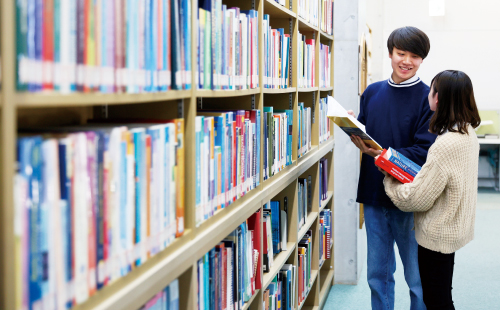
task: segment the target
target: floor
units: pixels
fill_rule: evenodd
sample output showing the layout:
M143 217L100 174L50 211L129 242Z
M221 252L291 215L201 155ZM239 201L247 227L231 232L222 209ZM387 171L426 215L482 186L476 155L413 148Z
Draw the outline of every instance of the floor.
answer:
M479 189L475 228L475 239L463 248L456 252L453 288L453 297L456 310L500 310L500 193L486 189ZM332 287L325 305L324 309L347 310L367 310L371 309L370 292L366 279L366 262L358 285L336 285ZM410 303L408 288L404 280L402 263L397 254L397 269L395 275L396 284L395 293L395 310L409 309Z

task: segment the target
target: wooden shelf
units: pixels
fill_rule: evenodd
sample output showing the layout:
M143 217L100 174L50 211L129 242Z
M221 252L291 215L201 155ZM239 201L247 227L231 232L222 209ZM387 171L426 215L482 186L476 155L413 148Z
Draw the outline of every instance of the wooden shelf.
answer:
M286 8L286 7L279 4L273 0L265 0L264 3L264 14L269 14L271 18L296 18L297 14Z
M321 201L321 205L319 211L320 212L325 208L333 196L333 191L328 191L327 194L327 199Z
M303 88L297 88L298 92L311 92L318 91L318 87L311 87L305 88L301 87Z
M318 212L310 212L310 213L307 218L304 225L300 228L298 235L298 240L300 241L310 228L316 219L318 215Z
M322 37L328 40L333 41L334 41L334 39L333 35L330 35L325 32L324 32L320 30L320 33L321 37Z
M253 301L257 296L260 290L258 289L256 289L254 293L247 303L245 303L241 309L241 310L245 310L249 309L250 306Z
M166 101L190 98L192 94L192 90L171 90L166 92L127 94L129 93L117 94L89 93L73 93L69 94L47 93L16 93L16 102L18 107L57 107L82 106L105 105L128 104Z
M214 98L233 97L250 95L259 94L260 92L260 86L259 88L242 90L197 90L195 91L196 97L210 98Z
M318 274L318 270L311 270L311 280L309 289L302 303L298 306L298 310L301 310L303 308L305 301L306 301L313 286L315 281L316 281Z
M334 272L333 268L328 270L322 271L320 273L320 292L319 296L320 302L320 306L322 306L324 302L325 302L327 298L331 288L331 284L334 277Z
M280 252L279 254L274 257L273 264L269 272L268 273L264 273L262 286L263 288L267 288L272 281L273 279L283 266L293 252L294 248L295 250L296 243L292 242L288 242L287 245L287 250L285 251Z
M320 87L319 90L324 92L333 91L333 87Z
M301 17L297 15L297 18L299 22L299 32L308 31L317 31L320 29L316 26L314 26Z
M290 93L294 93L298 90L296 89L298 88L293 87L282 89L277 89L263 88L263 93L266 94L277 94Z

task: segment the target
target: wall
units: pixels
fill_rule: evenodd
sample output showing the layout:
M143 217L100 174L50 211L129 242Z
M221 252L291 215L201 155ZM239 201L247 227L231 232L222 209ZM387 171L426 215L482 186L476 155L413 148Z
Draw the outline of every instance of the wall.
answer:
M500 98L497 94L498 77L500 70L500 20L497 15L500 10L500 1L494 0L445 0L445 15L441 17L429 17L429 0L368 0L367 5L367 22L373 32L372 69L373 81L387 79L392 71L390 64L386 43L389 34L396 28L409 25L417 27L425 32L429 36L431 43L430 55L425 59L417 74L428 84L438 72L448 69L455 69L464 71L469 75L473 83L478 108L482 110L500 110Z

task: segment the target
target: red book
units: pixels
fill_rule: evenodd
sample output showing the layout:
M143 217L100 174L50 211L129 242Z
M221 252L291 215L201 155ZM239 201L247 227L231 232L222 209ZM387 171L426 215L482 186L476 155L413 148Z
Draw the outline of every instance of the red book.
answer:
M311 85L308 86L310 87L314 87L315 85L315 40L313 39L309 39L305 41L307 45L311 45L312 60L311 69Z
M42 86L43 90L49 90L53 89L53 71L54 49L54 5L53 0L43 0L43 44L42 50L43 68L43 75Z
M382 153L377 159L375 162L376 165L381 168L399 181L403 183L409 183L413 182L414 178L414 177L403 170L390 161L389 161L386 148L384 149Z
M260 226L262 216L261 215L262 211L258 210L256 213L252 214L247 221L249 230L253 231L253 250L257 250L259 253L256 267L255 278L255 290L260 289L262 285L261 273L262 265L261 256L262 248L266 247L267 243L267 237L265 232L265 228L264 228L263 239L260 235L261 233ZM261 248L261 240L263 241L263 245ZM266 226L264 221L264 227ZM265 250L264 253L268 253ZM253 260L253 254L252 257Z

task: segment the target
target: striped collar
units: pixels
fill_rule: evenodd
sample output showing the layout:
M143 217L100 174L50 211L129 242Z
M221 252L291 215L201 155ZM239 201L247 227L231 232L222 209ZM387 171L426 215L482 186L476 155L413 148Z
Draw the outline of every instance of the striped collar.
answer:
M391 75L390 79L389 77L388 84L394 87L399 87L397 88L404 87L409 87L418 84L421 80L418 76L414 75L413 77L399 84L396 84L393 80Z

